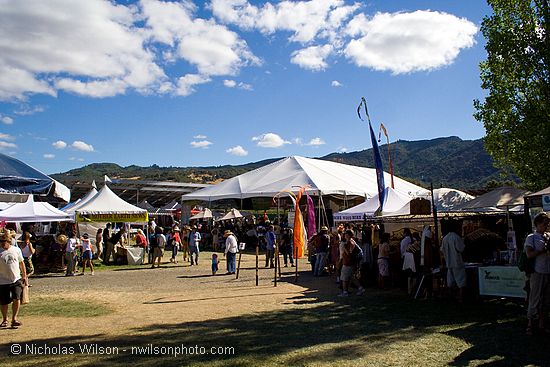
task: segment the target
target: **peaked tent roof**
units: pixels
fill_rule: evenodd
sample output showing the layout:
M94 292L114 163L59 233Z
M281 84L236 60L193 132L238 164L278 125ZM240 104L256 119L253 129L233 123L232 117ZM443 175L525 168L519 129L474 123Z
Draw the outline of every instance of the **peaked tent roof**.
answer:
M334 214L333 215L334 221L356 221L363 220L364 215L371 217L374 216L379 207L379 196L377 193L375 196L356 206ZM384 208L383 215L390 215L401 210L410 202L413 197L395 190L387 186L385 190Z
M205 188L183 196L183 200L197 200L210 201L233 198L235 199L255 197L271 197L284 190L290 190L297 193L299 187L305 185L311 186L305 191L311 195L316 195L320 192L324 195L341 195L371 197L378 193L375 169L360 167L316 159L293 156L283 159L224 181L217 185ZM425 193L428 191L398 177L394 177L396 190L402 193ZM386 182L390 182L390 177L388 173L384 172Z
M191 220L204 219L213 218L213 214L211 210L207 208L204 208L204 210L193 216L188 219Z
M486 208L490 210L497 208L515 207L524 204L524 196L528 193L527 191L511 187L502 187L493 190L487 193L465 203L456 209L463 210L481 209Z
M91 200L99 193L96 189L97 188L92 188L87 194L73 205L67 208L63 208L64 211L69 214L74 214L77 210L85 205Z
M533 197L545 195L550 195L550 186L546 188L537 192L527 195L525 196L532 197Z
M146 200L144 200L137 204L138 207L146 210L150 213L154 213L157 209Z
M119 197L105 185L93 198L75 210L75 212L82 214L134 214L147 212L146 210L128 203Z
M4 220L10 222L52 222L69 221L73 219L66 213L57 209L48 203L44 202L34 202L33 195L29 195L26 202L14 204L4 210L0 211L0 220Z
M471 200L475 199L475 197L464 192L458 190L446 188L433 189L434 195L434 201L438 211L441 212L452 211L459 207L464 205Z
M23 162L12 157L0 153L0 191L9 192L27 193L41 195L52 195L67 202L70 202L70 190L65 186L48 176Z

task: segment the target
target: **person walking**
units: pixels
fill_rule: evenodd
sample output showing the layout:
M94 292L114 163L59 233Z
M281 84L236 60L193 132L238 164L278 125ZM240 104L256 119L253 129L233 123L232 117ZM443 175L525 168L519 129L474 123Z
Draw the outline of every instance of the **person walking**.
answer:
M137 229L136 238L136 245L143 249L141 260L142 261L142 265L144 264L145 254L147 252L148 246L148 242L142 229Z
M96 236L96 243L97 255L97 259L102 259L103 255L103 231L100 227L97 231Z
M531 336L536 326L546 334L550 334L550 330L546 324L546 320L550 309L550 234L548 230L550 219L546 213L540 213L535 216L534 221L535 231L527 236L525 243L525 250L526 254L529 259L534 259L534 271L530 276L530 289L527 315L528 319L527 334ZM538 318L538 325L535 324Z
M172 233L172 256L170 261L176 264L177 264L177 255L178 251L181 245L180 230L177 226L173 228Z
M227 268L227 274L235 274L236 270L236 254L238 251L237 237L229 230L224 231L224 238L226 238L225 245L225 250L224 254L226 258Z
M68 236L69 237L65 248L65 257L67 264L66 272L65 276L75 276L75 271L77 256L76 249L79 245L79 241L75 237L74 233L70 232Z
M347 297L349 294L349 286L351 282L358 287L357 295L362 295L366 290L360 285L355 275L362 253L361 249L354 239L354 235L352 229L345 230L345 241L342 247L341 255L342 259L341 279L342 281L342 293L338 296L343 297Z
M193 226L190 234L189 245L190 258L191 266L195 264L198 265L198 260L200 251L199 247L202 239L200 232L198 232L197 226Z
M274 232L274 228L272 224L268 227L268 231L265 233L266 247L266 258L265 267L268 267L273 268L274 266L274 255L276 243L276 236Z
M283 254L284 263L284 267L288 267L288 260L293 268L294 267L293 252L293 241L292 230L288 227L286 227L283 232L283 234L281 238L281 242L280 247Z
M84 275L86 267L87 262L88 263L91 271L91 275L94 275L94 269L92 261L93 255L92 246L88 233L84 233L82 236L81 240L82 254L82 271L81 275Z
M157 261L157 268L160 268L160 263L164 253L164 251L166 244L166 238L164 234L163 235L163 230L161 226L156 226L155 229L155 242L154 240L155 245L154 249L152 265L151 268L154 268L155 262L156 259Z
M31 234L28 232L24 232L24 238L23 243L19 246L22 253L26 270L27 278L34 274L34 268L32 260L32 256L35 254L35 250L31 242Z
M459 287L459 302L463 302L464 298L466 283L466 275L465 266L462 257L462 253L465 248L464 242L457 232L459 231L459 224L453 221L449 225L449 232L444 236L440 250L443 255L447 269L447 287L451 289L455 287Z
M313 276L320 276L323 274L326 261L328 253L330 246L330 238L328 234L328 226L322 226L319 235L318 245L315 250L316 254L315 267Z
M111 242L111 223L107 223L105 228L103 231L102 236L104 249L103 254L103 263L106 265L110 264L109 263L110 258L113 251L113 245Z
M18 320L18 316L23 289L28 283L24 261L21 251L16 247L12 246L12 237L8 231L4 230L0 232L0 305L2 316L2 320L0 327L8 327L8 310L9 304L12 304L12 314L11 327L17 327L23 324Z

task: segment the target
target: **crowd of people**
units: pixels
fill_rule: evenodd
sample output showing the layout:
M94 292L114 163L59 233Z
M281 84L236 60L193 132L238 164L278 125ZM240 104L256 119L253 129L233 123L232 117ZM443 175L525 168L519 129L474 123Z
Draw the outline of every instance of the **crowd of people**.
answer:
M334 276L338 284L340 297L349 297L352 287L361 296L370 285L385 289L391 286L400 286L412 296L419 288L418 280L422 277L424 289L429 296L439 282L445 282L448 290L455 290L457 300L463 302L467 283L465 265L462 257L465 247L458 222L447 223L441 245L435 245L430 227L426 225L419 233L405 228L397 246L391 235L375 224L342 224L331 230L325 225L307 241L307 254L313 277ZM97 258L107 265L118 263L121 258L121 249L128 247L130 231L137 247L143 248L142 263L148 263L152 268L159 267L168 248L171 263L178 263L178 258L192 266L198 265L201 251L205 247L212 250L211 261L212 276L219 272L220 255L216 252L223 252L226 264L226 274L236 274L236 256L240 249L239 243L265 252L265 268L280 266L280 254L283 258L284 267L295 266L295 251L293 230L287 224L278 222L237 220L216 223L212 226L200 223L179 227L178 223L164 229L151 220L146 227L131 230L128 226L109 223L97 230L94 242L86 232L79 237L73 231L55 236L55 241L63 250L65 276L75 276L79 267L83 276L87 267L94 276L93 259ZM0 327L8 326L8 305L12 304L12 328L22 325L17 317L22 293L34 271L32 258L35 253L32 229L26 229L17 241L14 229L2 228L0 232L0 301L3 319ZM526 270L528 299L528 335L537 330L550 334L546 320L550 309L550 291L549 218L544 212L534 218L535 231L525 239L524 253L531 266Z

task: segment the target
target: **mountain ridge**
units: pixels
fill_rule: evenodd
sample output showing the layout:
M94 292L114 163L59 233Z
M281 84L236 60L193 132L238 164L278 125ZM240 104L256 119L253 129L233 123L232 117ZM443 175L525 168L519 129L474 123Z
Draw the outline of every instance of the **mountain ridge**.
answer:
M395 175L425 187L432 183L437 187L449 187L465 190L477 189L498 185L498 183L519 183L518 179L494 167L492 159L484 149L482 140L464 140L455 136L413 141L399 140L390 144L393 169ZM216 183L271 163L284 157L261 160L239 165L202 166L194 167L160 167L155 164L148 167L133 165L123 167L114 163L95 163L65 172L51 175L55 179L65 184L96 180L101 180L105 174L114 179L129 179L205 183ZM341 153L333 153L317 158L357 166L374 167L372 148L365 150ZM385 171L389 171L387 144L382 144L380 150Z

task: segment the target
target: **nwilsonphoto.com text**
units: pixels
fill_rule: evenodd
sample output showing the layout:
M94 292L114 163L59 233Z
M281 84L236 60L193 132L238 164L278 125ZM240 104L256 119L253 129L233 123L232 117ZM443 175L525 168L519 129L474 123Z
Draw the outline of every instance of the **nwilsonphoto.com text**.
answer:
M93 343L65 344L15 343L9 345L9 353L12 355L107 355L122 355L126 354L130 355L155 356L169 356L174 357L183 356L206 355L235 355L235 347L217 346L208 347L196 345L191 346L182 344L178 345L159 345L149 344L137 346L112 346Z

